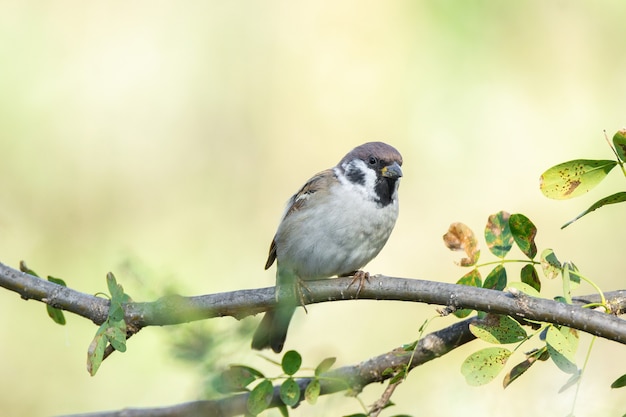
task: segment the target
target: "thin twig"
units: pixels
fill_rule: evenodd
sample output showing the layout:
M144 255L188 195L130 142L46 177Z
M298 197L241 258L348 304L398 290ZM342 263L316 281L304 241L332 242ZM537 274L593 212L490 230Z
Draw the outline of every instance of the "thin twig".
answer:
M391 396L399 384L402 383L403 379L400 379L394 382L390 382L385 390L379 399L374 403L370 409L368 416L371 417L378 417L382 410L389 404Z

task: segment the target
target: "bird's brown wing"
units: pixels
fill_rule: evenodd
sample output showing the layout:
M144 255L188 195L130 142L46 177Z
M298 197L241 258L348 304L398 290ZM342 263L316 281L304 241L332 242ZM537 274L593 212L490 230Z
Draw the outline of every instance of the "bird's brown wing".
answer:
M290 199L281 220L282 221L293 213L305 207L311 196L321 190L327 190L329 187L331 182L337 181L337 177L332 169L328 169L318 173L314 176L295 194ZM268 258L265 265L265 269L269 269L276 259L276 243L274 238L271 243Z

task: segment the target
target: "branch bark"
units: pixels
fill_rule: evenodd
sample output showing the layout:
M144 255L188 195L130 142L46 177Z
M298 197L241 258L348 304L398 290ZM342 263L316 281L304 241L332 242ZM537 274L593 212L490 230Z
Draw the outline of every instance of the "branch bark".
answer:
M434 304L456 309L471 309L498 314L505 314L522 320L527 319L563 325L626 345L626 322L615 315L626 310L626 289L604 294L614 309L611 314L545 299L531 297L518 292L506 292L439 282L376 275L371 277L358 294L358 299L391 300ZM170 325L215 317L232 316L238 319L265 311L275 304L275 287L262 288L188 297L169 295L153 302L135 302L125 305L125 319L128 325L136 329L156 325ZM87 318L99 325L107 319L109 301L46 281L19 271L0 263L0 286L18 293L25 299L34 299ZM308 303L316 303L357 299L357 286L348 287L351 281L350 277L307 282L310 292ZM583 301L594 297L580 297Z

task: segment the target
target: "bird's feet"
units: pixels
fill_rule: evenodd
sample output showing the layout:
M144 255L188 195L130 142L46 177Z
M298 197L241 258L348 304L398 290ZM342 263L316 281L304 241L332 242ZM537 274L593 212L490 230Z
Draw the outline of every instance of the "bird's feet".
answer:
M370 276L369 272L366 272L361 270L357 270L352 273L353 278L347 288L349 289L352 285L358 282L357 292L356 293L356 294L357 299L365 283L369 281Z
M300 278L298 278L295 283L294 289L300 305L303 307L304 310L308 315L308 311L306 307L307 297L311 294L311 290L309 288L305 283L305 281ZM307 294L309 295L305 295L305 291Z

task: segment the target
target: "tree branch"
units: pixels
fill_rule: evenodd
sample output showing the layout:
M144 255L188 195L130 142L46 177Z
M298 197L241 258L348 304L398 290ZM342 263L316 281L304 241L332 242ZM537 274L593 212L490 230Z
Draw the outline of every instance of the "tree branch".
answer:
M519 292L506 292L439 282L373 275L358 294L358 299L390 300L416 302L445 306L453 309L471 309L498 314L505 314L522 320L527 319L562 325L604 338L626 344L626 321L614 315L545 299L531 297ZM275 304L275 287L187 297L170 295L153 302L135 302L125 305L125 319L128 325L136 329L153 325L169 325L223 316L232 316L238 319L265 311ZM97 324L106 321L109 301L49 282L16 270L0 263L0 286L18 293L25 299L34 299L90 319ZM310 293L308 302L313 303L356 299L356 286L349 287L350 277L307 282ZM626 311L626 289L604 294L614 308L614 313Z
M469 330L469 324L479 319L472 318L461 321L441 330L428 334L419 341L415 353L406 350L400 347L386 353L354 365L342 367L325 373L320 377L321 390L320 395L325 395L348 390L359 392L367 385L378 382L382 382L393 377L395 373L384 372L388 369L399 371L408 366L410 370L431 360L444 355L452 350L476 338ZM130 409L73 415L72 417L204 417L228 417L245 414L247 410L246 406L248 394L244 393L217 400L206 400L185 403L167 407L153 408ZM280 386L275 386L270 407L275 407L283 404L279 394ZM301 398L304 398L304 391L312 379L302 378L297 381L301 391Z
M605 293L613 315L581 307L528 296L517 291L507 292L436 282L376 275L371 277L358 295L358 299L390 300L427 303L445 306L450 310L465 308L499 314L506 314L521 320L527 319L558 324L626 344L626 322L615 315L626 311L626 290ZM153 325L168 325L223 316L232 316L238 319L267 310L275 304L275 287L189 297L175 295L167 296L153 302L133 302L125 305L125 321L136 330ZM358 392L365 386L374 382L381 382L393 376L387 369L399 371L407 366L411 369L446 353L474 339L468 324L479 319L471 318L430 334L420 340L415 354L399 348L356 365L343 367L328 372L320 379L322 395L349 389ZM22 298L38 300L89 319L98 325L106 320L110 301L52 283L16 270L0 263L0 286L20 294ZM90 417L138 416L232 416L246 413L247 394L240 394L219 400L191 402L158 409L131 409L91 414ZM356 299L357 287L350 288L351 277L307 282L310 293L308 302L313 303ZM575 303L586 304L599 300L595 295L577 297ZM280 405L279 387L275 387L272 406ZM303 378L297 382L303 392L311 379Z

